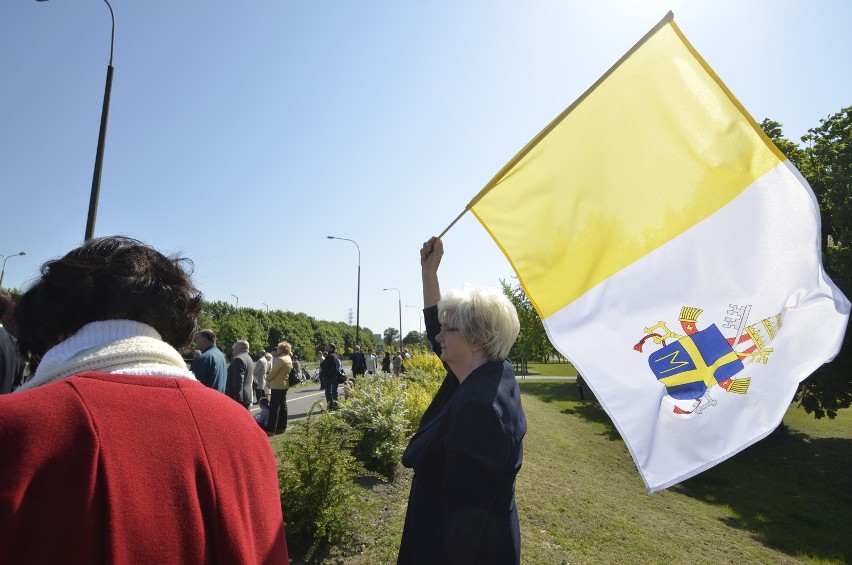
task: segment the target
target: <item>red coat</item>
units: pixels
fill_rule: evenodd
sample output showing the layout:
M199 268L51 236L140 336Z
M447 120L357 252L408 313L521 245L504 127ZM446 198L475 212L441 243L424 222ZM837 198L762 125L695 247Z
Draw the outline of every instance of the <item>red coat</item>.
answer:
M266 436L245 409L224 395L189 379L84 373L36 388L0 397L0 563L289 563L277 482L276 462Z

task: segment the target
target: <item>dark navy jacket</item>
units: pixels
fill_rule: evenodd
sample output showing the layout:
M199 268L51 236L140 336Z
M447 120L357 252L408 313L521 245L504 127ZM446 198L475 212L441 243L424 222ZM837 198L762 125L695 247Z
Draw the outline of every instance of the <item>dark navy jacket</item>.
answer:
M415 470L398 559L398 564L516 564L520 562L520 534L514 496L515 478L522 464L522 442L527 426L511 362L486 362L475 370L460 384L452 371L448 373L403 456L403 464ZM440 347L434 338L440 330L436 307L424 309L427 332L436 352L440 354Z

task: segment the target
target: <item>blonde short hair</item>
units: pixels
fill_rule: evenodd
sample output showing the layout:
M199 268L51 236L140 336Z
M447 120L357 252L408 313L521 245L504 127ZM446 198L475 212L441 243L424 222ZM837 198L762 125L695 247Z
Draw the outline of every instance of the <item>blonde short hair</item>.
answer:
M519 335L520 328L519 319L515 307L507 297L495 288L479 288L467 285L464 289L451 291L442 297L437 306L439 321L444 328L458 329L469 345L482 347L488 359L492 361L501 361L506 359L512 346Z
M290 343L285 341L281 341L277 346L277 348L282 350L286 355L291 355L292 353L292 348Z

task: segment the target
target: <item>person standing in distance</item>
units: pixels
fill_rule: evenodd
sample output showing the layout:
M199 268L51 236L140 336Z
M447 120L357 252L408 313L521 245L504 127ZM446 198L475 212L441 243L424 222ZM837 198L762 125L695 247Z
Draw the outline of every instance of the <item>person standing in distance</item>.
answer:
M249 354L249 343L245 340L239 340L232 347L232 360L228 367L227 374L227 386L226 393L233 399L249 410L252 403L252 383L254 363Z
M375 374L377 370L379 361L372 348L370 348L365 358L366 368L366 372L371 375Z
M205 329L198 332L195 337L196 346L203 353L191 363L190 369L195 375L199 382L222 393L225 393L227 381L227 363L223 353L216 347L216 336L213 330Z
M289 388L289 375L293 366L291 345L284 340L278 344L270 372L267 376L267 386L271 389L270 400L270 411L266 427L267 435L280 434L287 430L288 414L286 402L287 392Z
M253 384L255 388L256 400L255 404L259 404L261 399L265 397L266 380L266 376L270 368L266 357L266 353L264 350L260 350L257 355L257 360L255 363L253 371Z
M351 371L353 380L357 380L357 377L363 376L367 369L366 358L359 345L354 345L354 352L352 356L352 360Z
M394 376L399 376L401 372L403 361L401 353L398 351L396 351L392 359L393 373Z
M337 409L338 405L338 390L339 386L338 377L338 371L342 370L342 364L336 352L336 344L329 344L327 347L327 354L320 364L320 376L321 384L324 390L328 409L333 410Z

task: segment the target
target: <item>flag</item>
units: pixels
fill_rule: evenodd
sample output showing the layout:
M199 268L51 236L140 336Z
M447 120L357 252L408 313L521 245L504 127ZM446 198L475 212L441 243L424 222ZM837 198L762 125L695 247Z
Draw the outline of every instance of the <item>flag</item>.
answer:
M821 267L820 214L811 188L684 37L670 14L508 163L468 205L510 261L525 292L537 310L555 347L577 367L624 439L649 492L663 489L709 468L769 434L780 423L800 381L838 353L849 314L849 303Z

